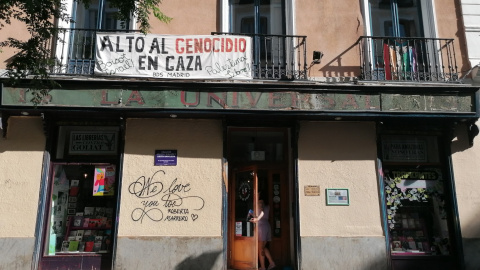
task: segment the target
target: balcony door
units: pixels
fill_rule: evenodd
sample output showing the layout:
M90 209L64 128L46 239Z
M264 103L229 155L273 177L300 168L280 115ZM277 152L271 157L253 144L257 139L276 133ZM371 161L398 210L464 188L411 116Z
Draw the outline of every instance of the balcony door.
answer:
M367 44L372 48L367 48L371 54L373 79L386 80L415 81L430 81L439 77L439 74L433 74L429 67L441 66L441 61L435 53L439 45L437 41L430 39L435 37L435 26L433 22L433 10L431 1L411 0L369 0L367 9L370 13L366 16L367 24L371 27L366 31L372 38Z
M60 68L57 72L61 73L78 74L93 74L94 67L95 47L95 36L98 31L127 30L130 26L130 22L123 22L116 19L115 14L118 9L111 6L108 0L92 0L88 6L73 0L67 0L65 6L67 7L66 12L70 15L71 19L68 24L64 21L59 21L58 25L61 29L58 34L55 54Z
M370 1L371 17L372 22L371 23L372 32L373 36L405 37L424 37L422 18L422 13L420 0L375 0Z
M271 77L278 76L286 66L286 58L285 51L288 46L287 41L284 36L286 33L286 9L285 0L230 0L230 27L229 32L233 33L248 34L252 36L253 40L253 64L256 72L255 77Z

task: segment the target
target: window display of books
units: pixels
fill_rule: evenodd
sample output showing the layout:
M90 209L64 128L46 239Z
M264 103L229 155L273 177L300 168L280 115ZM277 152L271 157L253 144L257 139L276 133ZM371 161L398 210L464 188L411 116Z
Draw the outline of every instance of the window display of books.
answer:
M83 212L76 212L75 216L71 216L67 222L66 235L62 245L61 252L85 252L108 253L110 252L111 240L111 233L113 209L106 207L85 207Z
M407 253L414 253L425 254L430 253L430 245L426 233L426 227L425 220L419 216L419 214L415 212L411 212L407 214L403 213L398 215L398 220L395 224L394 228L390 230L390 238L391 248L392 254Z
M84 212L77 212L73 219L73 223L71 223L71 228L103 228L110 229L112 225L112 219L113 209L104 207L85 207Z
M107 230L84 229L86 230L71 230L66 240L62 244L62 248L61 252L90 252L105 253L109 253L110 251L112 240L111 230L107 229Z
M44 250L45 255L53 256L59 253L84 253L88 252L95 253L111 253L112 239L111 232L114 218L114 209L116 198L110 194L95 194L94 189L96 178L97 166L91 165L62 165L56 165L51 194L50 209L49 230L46 235L48 244Z

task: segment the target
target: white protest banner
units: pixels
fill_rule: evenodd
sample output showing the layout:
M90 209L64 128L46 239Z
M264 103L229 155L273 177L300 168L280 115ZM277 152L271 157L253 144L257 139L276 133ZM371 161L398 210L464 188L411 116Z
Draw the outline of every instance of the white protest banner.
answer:
M251 61L252 63L251 38L246 36L212 35L194 35L190 36L141 34L142 33L98 33L96 39L96 54L95 75L146 77L176 79L220 79L224 78L247 79L252 79Z

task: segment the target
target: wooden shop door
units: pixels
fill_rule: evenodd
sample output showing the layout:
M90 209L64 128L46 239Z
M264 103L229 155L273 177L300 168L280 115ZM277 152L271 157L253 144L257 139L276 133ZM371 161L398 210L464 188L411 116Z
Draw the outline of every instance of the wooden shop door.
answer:
M228 226L229 238L229 269L258 269L259 265L258 260L258 245L256 224L249 222L248 214L251 209L256 216L257 203L260 193L270 208L269 215L269 220L273 240L267 245L277 266L277 270L284 266L291 265L290 254L289 208L288 197L288 177L285 169L278 166L267 166L253 166L234 169L232 173L233 182L229 185L229 222ZM268 266L268 259L266 263Z

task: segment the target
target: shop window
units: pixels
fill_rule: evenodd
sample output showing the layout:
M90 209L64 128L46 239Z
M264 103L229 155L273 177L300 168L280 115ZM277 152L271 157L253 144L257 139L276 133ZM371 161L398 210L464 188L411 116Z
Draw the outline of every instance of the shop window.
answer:
M104 122L96 126L60 125L56 134L56 143L52 150L52 157L47 188L46 205L43 234L42 255L40 262L40 269L88 269L111 269L113 248L115 243L115 233L119 181L118 170L119 166L118 153L120 128L112 123Z
M47 256L55 255L107 253L112 253L113 239L112 233L116 201L116 169L114 164L54 164L52 173L50 209L44 253Z
M451 238L448 224L447 197L445 186L446 178L441 162L437 139L435 136L417 136L413 137L395 136L387 136L382 139L383 176L388 228L388 235L392 256L411 255L450 255Z

